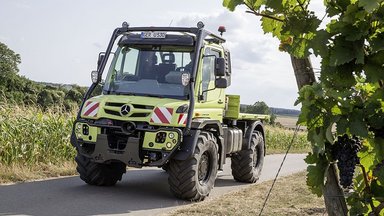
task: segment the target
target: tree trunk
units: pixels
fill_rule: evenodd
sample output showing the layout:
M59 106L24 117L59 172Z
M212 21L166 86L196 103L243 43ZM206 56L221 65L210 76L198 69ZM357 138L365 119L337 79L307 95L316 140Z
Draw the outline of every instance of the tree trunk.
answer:
M326 182L325 186L323 190L324 198L325 203L327 212L329 216L341 216L345 215L346 216L348 211L346 203L342 189L340 188L338 176L336 174L335 164L331 164L326 174ZM291 60L295 75L297 84L299 91L303 86L312 84L316 81L314 73L309 57L305 59L299 59L291 55Z

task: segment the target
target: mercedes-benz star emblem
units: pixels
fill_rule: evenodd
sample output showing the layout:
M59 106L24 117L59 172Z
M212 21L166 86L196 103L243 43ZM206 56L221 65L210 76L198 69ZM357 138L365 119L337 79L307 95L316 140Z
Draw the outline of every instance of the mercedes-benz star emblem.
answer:
M130 106L126 104L122 106L120 111L122 115L127 115L130 111Z

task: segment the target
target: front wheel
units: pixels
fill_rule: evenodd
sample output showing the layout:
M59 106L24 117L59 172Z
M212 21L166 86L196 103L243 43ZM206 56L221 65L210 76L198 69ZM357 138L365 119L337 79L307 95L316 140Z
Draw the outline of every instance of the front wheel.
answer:
M176 160L172 160L170 161L168 170L169 176L168 180L171 191L177 198L194 201L200 201L207 197L212 189L217 175L218 163L218 152L216 139L212 133L208 132L201 132L198 138L195 151L192 157L184 161Z
M264 158L264 140L262 134L258 131L253 131L251 138L250 149L245 150L241 150L241 151L232 155L231 160L231 164L232 174L235 180L241 182L252 183L256 182L259 178L263 166Z
M120 162L115 162L108 164L104 164L93 162L88 158L78 153L74 160L77 162L77 170L80 175L81 179L88 184L92 185L103 186L110 186L115 185L117 181L121 180L122 176L126 171L126 167L124 163Z

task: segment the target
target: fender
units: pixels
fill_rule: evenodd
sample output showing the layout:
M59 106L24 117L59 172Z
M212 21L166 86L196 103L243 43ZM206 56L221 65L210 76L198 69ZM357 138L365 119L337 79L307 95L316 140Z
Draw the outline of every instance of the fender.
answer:
M256 130L261 132L264 140L264 150L266 150L266 145L265 132L264 127L261 121L255 121L251 123L250 126L247 127L244 135L242 147L242 150L246 150L250 149L250 144L252 132ZM264 151L264 155L265 153L267 151Z
M222 169L225 162L225 154L223 134L223 129L221 124L218 120L202 119L196 119L192 122L191 127L190 134L183 137L183 141L181 146L179 150L174 155L173 159L180 160L185 160L191 157L196 147L198 137L203 129L207 131L212 128L216 130L219 158L219 169Z

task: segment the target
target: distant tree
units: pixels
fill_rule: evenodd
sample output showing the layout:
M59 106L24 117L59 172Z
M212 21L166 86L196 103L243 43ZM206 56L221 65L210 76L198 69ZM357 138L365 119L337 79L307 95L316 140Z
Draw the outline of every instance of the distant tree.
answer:
M67 110L72 109L81 103L84 94L86 90L86 88L74 85L69 90L62 85L48 84L43 84L32 81L18 74L19 70L17 65L21 63L20 55L16 53L5 45L6 44L0 42L0 102L1 102L32 105L37 104L43 108L47 108L53 106L64 106Z
M16 73L19 71L18 66L21 62L21 59L19 54L17 54L12 50L8 48L5 44L0 42L0 73L5 73L9 72Z
M247 113L260 114L266 114L271 116L270 121L271 124L274 124L275 122L276 117L271 111L269 107L265 102L261 101L258 101L253 104L254 105L249 105L245 108L245 112Z
M246 110L248 113L261 114L269 114L270 112L270 110L266 103L262 101L258 101L256 102L252 105L248 105Z

